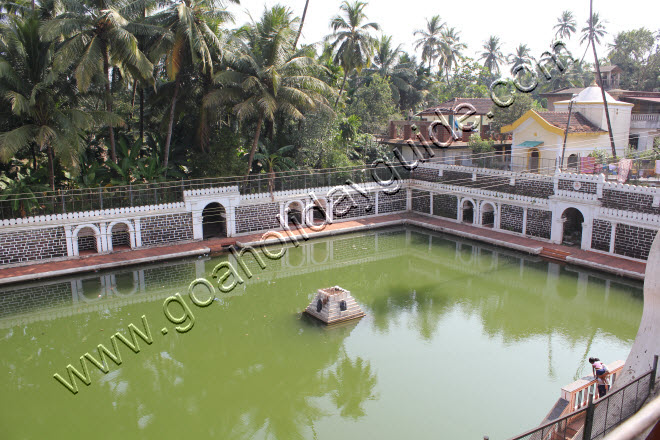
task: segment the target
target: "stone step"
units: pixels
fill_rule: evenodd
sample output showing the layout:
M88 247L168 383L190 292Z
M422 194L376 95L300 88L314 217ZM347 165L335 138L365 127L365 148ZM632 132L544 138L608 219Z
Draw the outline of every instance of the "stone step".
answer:
M566 262L566 257L571 255L571 253L563 251L550 248L546 248L544 247L539 255L543 258L559 261Z

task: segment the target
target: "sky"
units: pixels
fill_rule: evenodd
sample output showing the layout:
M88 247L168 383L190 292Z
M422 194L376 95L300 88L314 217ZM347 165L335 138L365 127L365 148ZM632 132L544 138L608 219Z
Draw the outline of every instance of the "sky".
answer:
M381 32L393 36L393 42L409 52L414 52L414 31L425 27L426 19L438 14L444 22L460 31L461 41L468 45L465 55L478 59L483 42L491 35L499 36L503 46L503 54L508 55L522 42L531 48L533 56L537 58L547 49L554 36L553 27L564 9L572 11L577 21L578 32L584 27L589 15L589 0L518 1L466 0L462 1L420 0L369 0L365 11L369 19L381 25ZM660 0L593 0L594 12L598 12L605 23L608 34L598 49L599 57L607 54L607 44L611 43L615 34L619 32L644 27L654 32L660 30ZM301 40L305 43L315 43L331 32L329 26L330 19L339 13L342 0L310 0ZM297 16L302 16L305 0L241 0L241 4L229 6L235 15L237 24L242 24L250 20L246 10L257 20L266 6L272 6L278 3L290 7ZM579 36L573 35L567 46L575 58L582 58L585 48L580 49ZM593 63L591 50L585 59Z

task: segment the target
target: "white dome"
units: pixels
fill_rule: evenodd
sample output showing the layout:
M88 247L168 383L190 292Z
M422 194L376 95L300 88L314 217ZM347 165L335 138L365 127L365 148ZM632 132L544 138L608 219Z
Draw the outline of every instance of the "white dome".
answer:
M601 88L596 85L591 85L578 94L575 100L576 103L581 102L591 103L594 102L603 103ZM620 103L605 91L605 96L608 103L610 102L615 103Z

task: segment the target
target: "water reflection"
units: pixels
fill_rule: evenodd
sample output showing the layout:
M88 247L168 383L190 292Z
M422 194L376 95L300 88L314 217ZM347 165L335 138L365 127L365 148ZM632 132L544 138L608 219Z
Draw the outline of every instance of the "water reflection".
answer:
M603 321L619 340L633 341L640 316L641 284L576 268L549 263L530 256L454 238L412 230L385 230L306 243L288 250L286 258L270 262L263 272L252 259L247 263L254 276L228 297L206 309L196 309L196 326L189 334L161 336L163 298L186 290L192 279L209 276L215 264L234 257L213 258L207 257L0 288L0 365L10 374L0 387L6 407L31 407L40 414L18 437L45 437L56 426L77 425L83 435L94 435L98 419L120 424L129 437L187 436L229 439L276 438L312 438L323 419L335 417L369 424L369 402L377 402L388 387L369 352L368 342L357 352L345 349L348 339L399 338L403 322L419 341L430 345L455 314L476 320L485 337L511 345L524 340L544 345L551 379L560 374L562 353L552 349L559 339L587 345L586 356ZM147 314L157 341L136 356L128 351L125 362L104 375L92 370L94 384L63 405L56 405L63 393L51 375L107 339L112 332L121 331ZM339 284L351 291L368 315L364 320L329 329L299 316L316 288ZM10 416L25 421L25 414L9 411L0 421ZM580 366L579 360L570 364L570 374ZM173 422L185 419L185 428Z

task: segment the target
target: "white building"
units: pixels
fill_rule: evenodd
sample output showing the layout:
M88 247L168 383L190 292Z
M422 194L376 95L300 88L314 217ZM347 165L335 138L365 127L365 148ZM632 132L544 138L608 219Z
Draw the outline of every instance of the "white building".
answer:
M597 149L611 152L611 147L601 90L597 85L591 85L574 97L563 165L561 162L563 144L568 122L570 100L554 102L555 111L539 112L530 110L512 124L502 128L503 133L512 132L512 164L515 168L534 172L546 169L553 169L559 166L563 169L576 164L580 156L585 156ZM617 156L623 156L625 148L628 147L632 104L616 100L605 92L609 109L609 113Z

